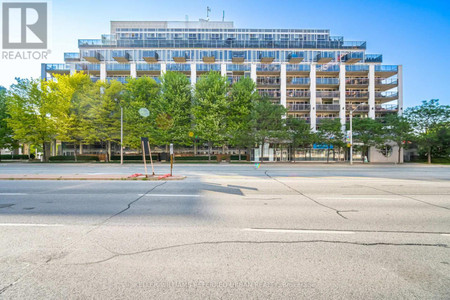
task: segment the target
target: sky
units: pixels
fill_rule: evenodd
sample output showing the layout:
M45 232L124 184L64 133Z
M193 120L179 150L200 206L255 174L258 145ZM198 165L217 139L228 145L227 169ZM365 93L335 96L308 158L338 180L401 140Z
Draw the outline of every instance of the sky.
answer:
M383 54L383 64L403 65L404 85L404 105L408 107L420 104L423 99L440 99L441 104L450 104L450 0L406 0L322 0L318 1L290 0L272 1L260 0L173 0L168 1L154 0L69 0L54 0L50 2L50 35L49 48L51 52L47 60L22 60L6 61L0 57L0 84L7 87L15 81L15 77L27 78L40 76L40 63L63 63L63 52L78 52L77 40L84 38L100 38L101 34L109 33L110 21L130 20L149 21L163 20L184 21L187 15L191 22L206 17L206 7L211 7L210 20L221 20L225 10L225 21L234 21L235 27L246 28L297 28L330 29L331 35L341 36L350 41L367 41L367 53Z

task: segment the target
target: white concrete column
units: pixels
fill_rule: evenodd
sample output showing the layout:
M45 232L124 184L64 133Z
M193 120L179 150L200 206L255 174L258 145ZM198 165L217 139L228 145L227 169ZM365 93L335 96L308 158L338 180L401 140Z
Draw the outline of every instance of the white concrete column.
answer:
M257 63L251 63L251 69L250 76L252 80L256 83L257 81L256 64Z
M224 63L222 63L221 66L221 76L227 76L227 65Z
M191 81L191 85L194 89L195 88L197 77L196 69L196 65L195 63L191 63L190 65L191 69L191 77L190 75Z
M130 63L130 77L133 78L137 78L137 67L135 62L131 62L133 63Z
M398 68L397 79L398 77L398 115L403 115L403 74L402 65L399 65Z
M281 64L280 81L280 101L282 106L286 108L287 106L286 88L286 84L287 80L286 77L286 64L284 63Z
M346 115L346 65L341 63L340 65L339 80L339 89L340 93L339 104L340 108L339 109L339 116L341 124L342 130L345 131Z
M369 107L369 118L375 119L375 65L373 64L369 64L369 87L368 85L369 93L369 103L368 101Z
M161 63L160 66L161 71L161 75L164 75L162 74L166 73L166 67L167 69L166 63Z
M313 63L309 66L311 67L310 74L310 122L311 128L314 132L316 129L316 65L317 64Z
M106 81L107 74L106 69L106 63L104 62L102 63L100 63L100 80L102 81Z
M76 67L75 64L71 63L73 64L69 64L70 71L70 75L74 75L76 71Z

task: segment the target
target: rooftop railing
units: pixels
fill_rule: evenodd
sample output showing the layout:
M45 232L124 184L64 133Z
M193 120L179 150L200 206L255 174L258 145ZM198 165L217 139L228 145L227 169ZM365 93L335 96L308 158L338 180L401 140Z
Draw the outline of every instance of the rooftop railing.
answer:
M366 42L360 41L342 41L338 40L299 41L247 40L173 40L142 40L121 39L117 40L99 39L81 39L77 41L80 48L87 47L103 48L120 47L170 48L256 48L286 48L309 49L366 49Z
M376 65L375 67L375 71L378 72L397 72L398 70L398 66L396 65Z
M368 63L381 63L382 61L382 55L380 54L366 54L365 57L365 62Z

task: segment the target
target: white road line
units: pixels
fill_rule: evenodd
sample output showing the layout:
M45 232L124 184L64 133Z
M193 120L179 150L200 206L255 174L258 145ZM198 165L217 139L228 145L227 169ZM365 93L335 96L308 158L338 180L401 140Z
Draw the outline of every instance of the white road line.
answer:
M17 223L0 223L0 227L37 227L58 227L65 226L62 224L35 224Z
M27 195L27 193L0 193L0 196L6 196L21 195Z
M443 236L450 236L450 234L440 234Z
M145 194L146 195L144 196L151 197L202 197L202 195L190 194ZM143 194L138 194L141 196L145 195Z
M262 229L246 228L242 230L245 231L255 231L260 232L279 233L316 233L335 234L353 234L356 232L348 231L336 231L322 230L305 230L285 229Z

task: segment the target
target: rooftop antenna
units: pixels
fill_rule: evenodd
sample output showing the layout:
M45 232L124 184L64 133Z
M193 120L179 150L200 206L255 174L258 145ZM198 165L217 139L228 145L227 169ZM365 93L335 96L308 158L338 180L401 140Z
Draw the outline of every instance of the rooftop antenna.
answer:
M208 5L207 8L207 21L209 21L209 14L211 11L211 9Z
M222 22L224 22L225 16L225 11L223 10Z

